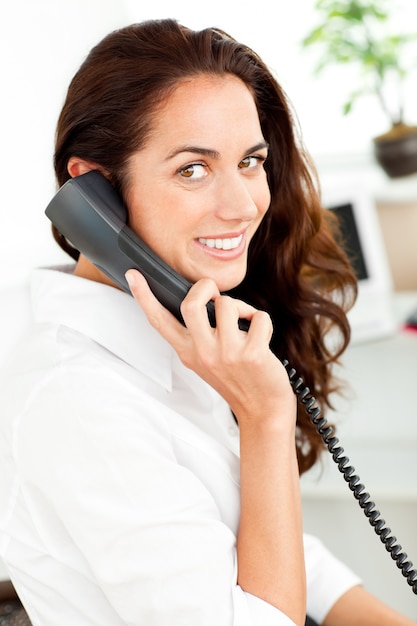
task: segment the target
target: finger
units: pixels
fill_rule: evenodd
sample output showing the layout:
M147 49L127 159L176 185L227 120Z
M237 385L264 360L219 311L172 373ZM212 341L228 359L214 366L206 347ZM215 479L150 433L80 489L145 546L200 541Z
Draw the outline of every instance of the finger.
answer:
M131 269L126 272L125 276L132 294L134 298L143 310L150 324L176 349L186 333L184 326L161 304L152 292L145 278L139 271Z
M253 317L258 311L255 307L243 301L233 297L225 295L217 298L216 303L216 308L224 307L226 311L230 310L230 314L234 313L235 317L239 319L245 319L251 321Z
M181 304L181 313L185 323L191 334L207 338L212 337L213 330L210 324L207 311L207 304L210 300L214 300L220 293L216 284L213 280L204 278L198 281L192 286Z
M260 310L256 310L251 319L251 324L248 335L252 338L252 337L256 337L256 341L263 342L269 346L272 338L274 329L272 321L270 316L267 312Z
M215 299L215 307L217 327L220 335L224 329L228 335L232 330L238 332L239 330L239 319L250 321L257 310L250 305L242 301L229 296L221 295Z
M215 300L216 316L219 334L223 341L233 340L234 334L230 331L233 329L239 330L238 319L245 319L250 321L250 326L248 331L244 333L249 340L268 345L269 346L273 331L271 318L266 312L257 310L252 306L240 300L225 296L221 296Z

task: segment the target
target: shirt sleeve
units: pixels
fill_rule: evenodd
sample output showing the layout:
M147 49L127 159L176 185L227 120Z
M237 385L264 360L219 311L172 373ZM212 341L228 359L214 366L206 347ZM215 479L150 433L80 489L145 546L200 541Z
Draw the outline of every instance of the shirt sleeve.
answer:
M330 609L346 591L362 582L359 577L350 570L347 566L328 551L320 540L305 533L304 538L307 584L307 614L319 624L323 621Z
M21 475L33 492L40 493L43 508L47 501L83 558L87 575L95 581L123 623L165 626L290 626L294 623L275 607L243 591L237 584L237 563L234 533L222 520L211 493L189 469L178 463L169 436L170 409L140 389L133 391L129 384L113 372L92 375L91 369L83 371L79 366L59 372L33 394L28 410L21 416L16 449ZM127 400L135 392L134 403Z

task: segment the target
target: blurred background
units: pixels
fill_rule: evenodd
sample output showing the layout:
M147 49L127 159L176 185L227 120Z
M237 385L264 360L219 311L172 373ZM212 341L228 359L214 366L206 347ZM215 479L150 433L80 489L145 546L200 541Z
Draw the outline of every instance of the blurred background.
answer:
M394 530L417 563L417 487L417 414L414 397L417 350L417 335L403 332L403 320L414 304L417 287L417 173L391 179L374 160L372 139L390 130L387 118L371 93L358 99L348 116L343 115L344 102L359 82L359 69L354 64L330 63L318 77L314 69L320 57L319 46L302 47L302 41L320 21L314 0L262 0L212 0L208 3L129 0L17 0L0 3L0 49L2 93L0 104L1 167L0 254L0 296L3 310L10 293L26 282L32 267L69 261L53 241L44 210L56 188L52 165L54 130L69 82L91 47L109 31L138 20L172 17L193 28L218 26L257 51L282 84L294 106L305 146L315 160L325 195L336 188L338 202L355 197L359 189L366 198L366 209L374 218L362 227L368 249L380 242L389 277L384 285L395 298L398 324L388 337L377 337L354 346L347 354L342 375L352 387L352 395L339 406L334 418L361 468L386 510ZM417 600L373 534L339 475L326 463L304 482L306 530L318 535L362 576L369 589L416 620ZM383 27L406 35L417 27L417 6L415 0L389 0L390 19ZM404 116L409 125L417 124L417 72L410 71L402 90L405 104ZM15 313L2 311L1 325L5 336ZM407 58L412 70L417 68L417 47ZM388 393L389 401L380 399L382 390ZM387 7L385 0L373 4ZM405 364L405 371L398 372L400 364Z

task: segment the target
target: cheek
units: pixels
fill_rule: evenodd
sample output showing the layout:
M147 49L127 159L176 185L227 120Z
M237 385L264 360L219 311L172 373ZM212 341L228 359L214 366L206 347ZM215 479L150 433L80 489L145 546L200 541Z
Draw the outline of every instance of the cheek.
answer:
M162 235L160 226L157 230L158 218L157 206L153 194L153 190L147 189L145 184L140 186L140 192L137 184L135 188L130 190L130 192L127 196L126 200L128 208L128 224L135 233L149 245L152 239L157 239L159 234L161 237Z
M260 219L264 216L268 209L270 205L271 199L271 195L268 183L267 182L266 175L265 177L264 183L258 191L257 197L256 197L255 201L258 208Z
M184 251L179 242L183 242L183 234L184 226L175 211L164 202L157 202L155 197L155 202L145 203L132 202L129 207L129 226L154 252L170 265L174 264L176 258L180 258L184 256Z
M160 227L160 220L147 218L143 220L142 216L133 216L130 225L132 229L147 245L156 251L158 251L166 245L166 241L168 237L169 229Z

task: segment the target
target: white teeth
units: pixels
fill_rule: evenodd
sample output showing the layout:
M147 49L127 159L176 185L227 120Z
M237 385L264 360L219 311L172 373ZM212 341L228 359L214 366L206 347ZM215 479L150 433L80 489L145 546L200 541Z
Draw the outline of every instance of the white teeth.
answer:
M222 238L211 239L199 238L198 240L201 244L205 245L210 248L213 248L225 250L231 250L237 248L242 240L243 236L242 234L237 237L220 239Z

